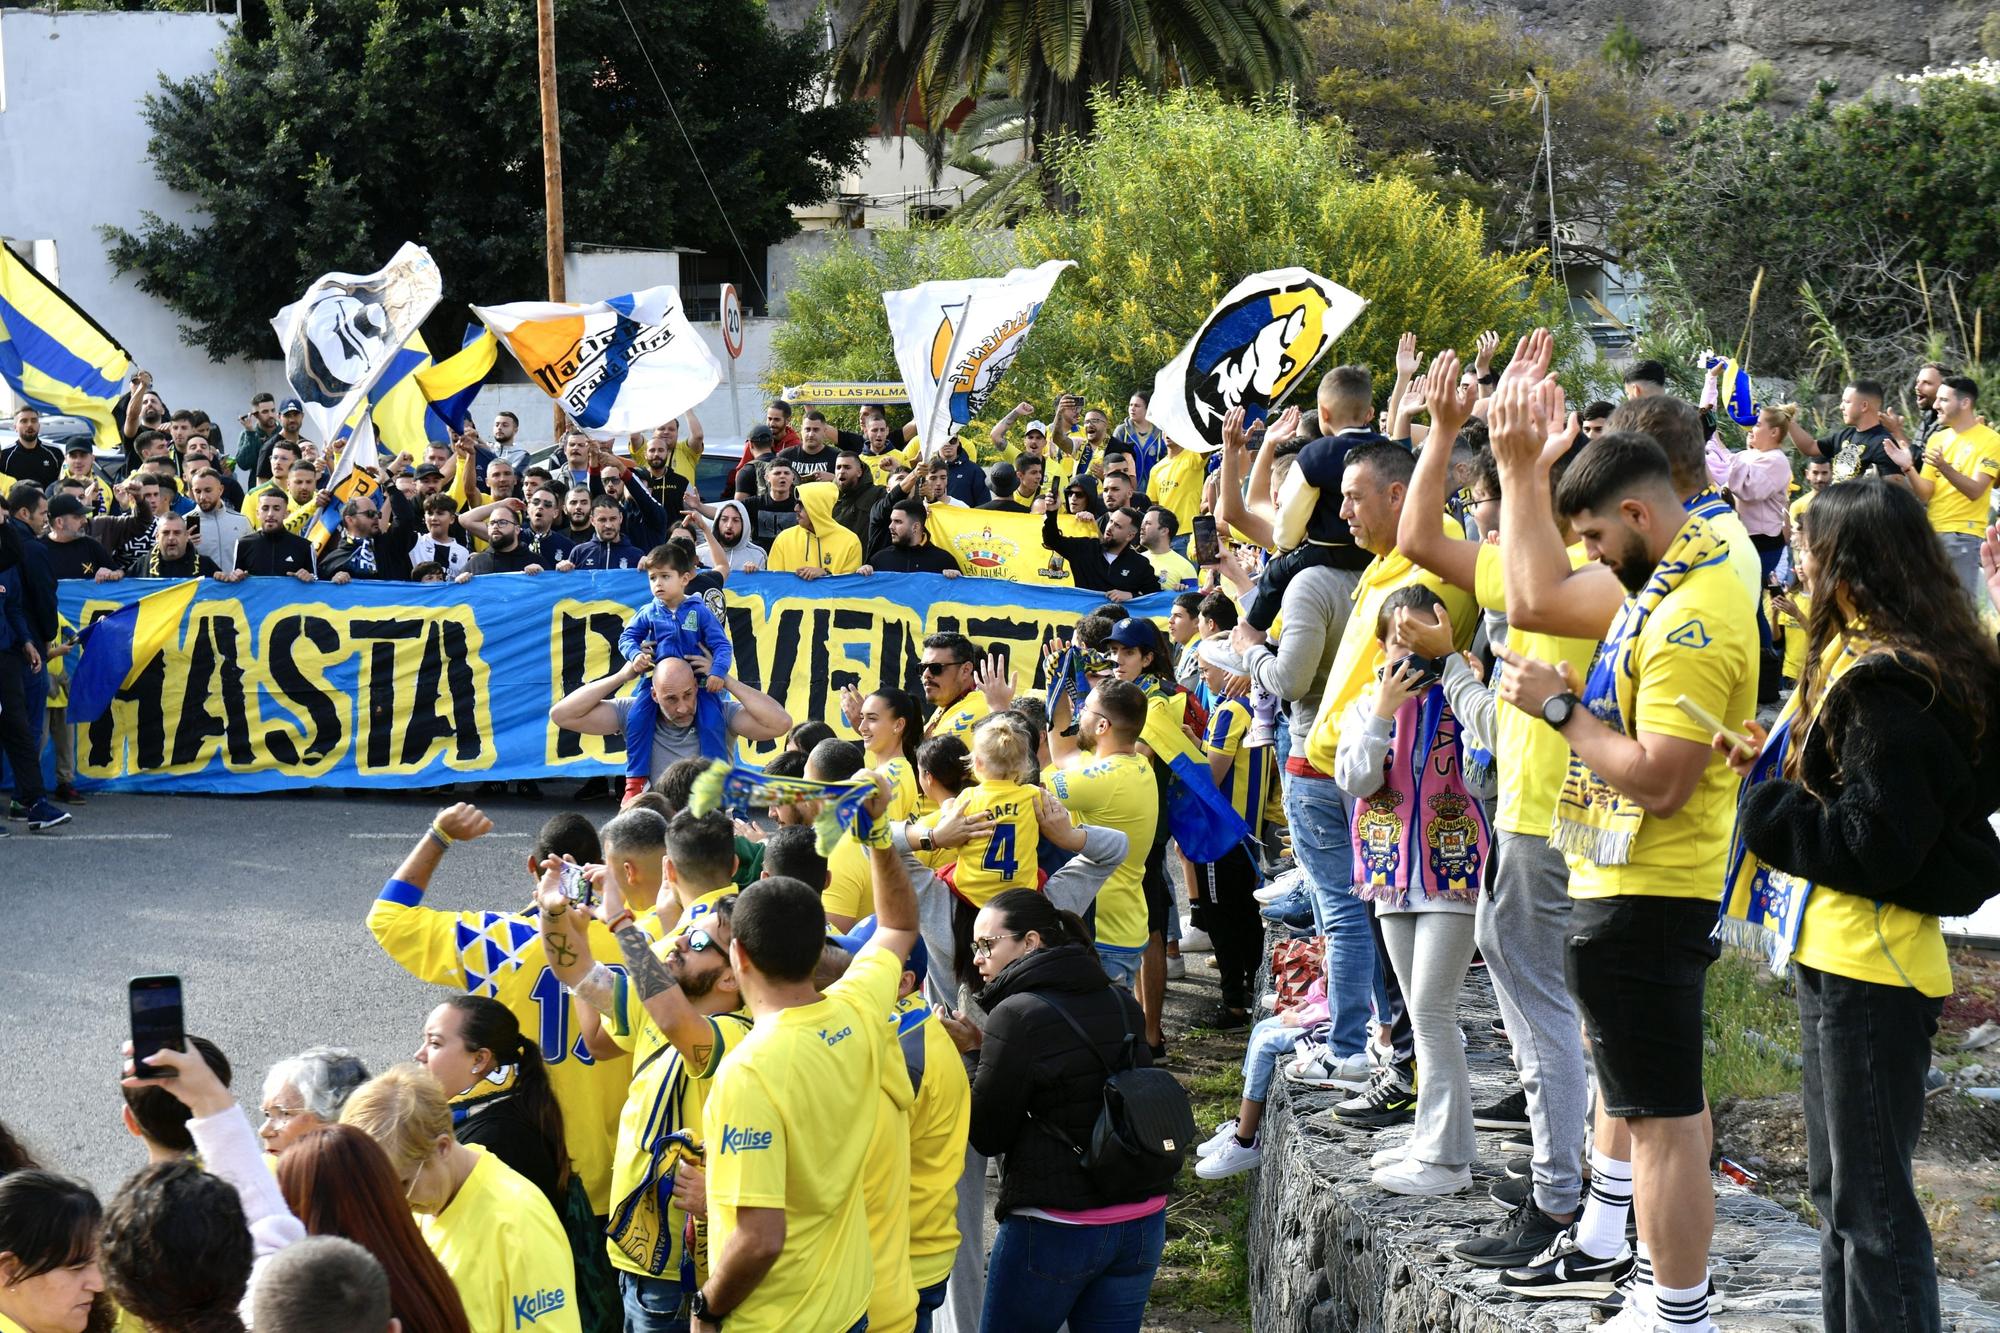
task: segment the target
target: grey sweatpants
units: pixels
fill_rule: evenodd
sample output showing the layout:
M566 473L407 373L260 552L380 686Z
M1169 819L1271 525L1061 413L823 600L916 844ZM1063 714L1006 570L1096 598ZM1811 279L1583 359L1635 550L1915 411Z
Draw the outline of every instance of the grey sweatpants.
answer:
M1570 909L1567 862L1543 837L1498 831L1489 885L1477 904L1476 940L1485 960L1525 1093L1533 1143L1531 1179L1536 1204L1546 1212L1563 1215L1578 1207L1581 1193L1581 1154L1587 1122L1588 1076L1577 1011L1565 981L1565 955Z
M1474 949L1474 913L1459 911L1378 911L1376 917L1413 1031L1418 1077L1414 1132L1407 1156L1426 1164L1452 1168L1469 1167L1476 1155L1469 1077L1457 1012L1463 983Z

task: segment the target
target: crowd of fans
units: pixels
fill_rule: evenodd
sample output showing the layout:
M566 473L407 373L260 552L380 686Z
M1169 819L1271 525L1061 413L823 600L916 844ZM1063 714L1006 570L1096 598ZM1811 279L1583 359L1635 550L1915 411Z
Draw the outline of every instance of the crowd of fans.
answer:
M519 886L479 912L425 906L438 865L492 822L467 803L444 808L381 890L366 925L397 964L449 993L422 1022L415 1061L373 1074L338 1048L305 1050L266 1073L260 1130L235 1105L229 1060L205 1039L126 1072L126 1120L151 1162L108 1202L0 1142L0 1329L75 1333L117 1315L153 1330L488 1329L1137 1329L1161 1255L1178 1151L1107 1165L1108 1088L1165 1058L1164 987L1194 952L1212 953L1222 1001L1209 1026L1246 1033L1241 1107L1191 1154L1210 1180L1256 1170L1272 1080L1342 1091L1330 1122L1358 1135L1409 1122L1410 1136L1372 1156L1373 1187L1416 1197L1470 1190L1479 1130L1523 1134L1493 1221L1452 1248L1521 1299L1597 1299L1619 1331L1702 1333L1711 1321L1712 1143L1703 1079L1705 972L1746 899L1765 906L1796 983L1827 1328L1937 1328L1936 1270L1909 1168L1948 963L1939 923L2000 887L2000 745L1991 737L2000 654L1983 620L2000 590L2000 532L1987 526L2000 453L1971 379L1926 366L1907 426L1865 378L1845 387L1839 429L1815 438L1792 405L1764 404L1742 450L1725 446L1708 407L1672 396L1656 363L1631 368L1622 403L1568 407L1539 329L1496 371L1497 334L1422 366L1406 334L1384 407L1366 366L1328 371L1311 410L1229 419L1214 454L1166 440L1135 393L1121 422L1066 396L1046 423L1024 402L996 423L978 461L955 439L925 457L873 407L853 434L774 402L714 501L696 485L701 425L671 423L621 454L578 434L537 465L508 417L387 469L384 504L351 506L323 551L299 535L330 498L295 405L259 398L234 449L135 381L128 472L114 483L37 445L33 412L17 416L1 574L0 725L31 830L69 818L38 789L44 716L61 765L56 801L79 801L48 668L69 648L53 620L55 579L135 576L454 579L638 567L654 595L625 628L619 669L555 702L557 727L627 738L623 809L600 827L571 812L543 825ZM890 683L843 695L838 730L743 682L709 596L736 573L958 572L926 533L929 505L1041 514L1044 546L1101 604L1048 646L1048 696L1025 696L1016 663L956 632L922 640L919 699ZM835 840L811 785L735 822L695 792L738 742L785 742L770 777L872 785ZM1461 990L1476 955L1490 975L1520 1086L1475 1107L1459 1026ZM1200 863L1174 837L1171 749L1191 744L1248 837ZM1313 984L1255 993L1268 932L1310 940ZM1176 596L1157 621L1129 604L1162 589ZM1000 1230L982 1254L988 1193Z

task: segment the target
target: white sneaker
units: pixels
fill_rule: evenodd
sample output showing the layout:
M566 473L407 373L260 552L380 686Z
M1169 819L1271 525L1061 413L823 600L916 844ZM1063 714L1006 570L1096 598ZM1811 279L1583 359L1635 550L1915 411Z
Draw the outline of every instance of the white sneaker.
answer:
M1232 1134L1218 1151L1201 1159L1194 1169L1198 1177L1209 1180L1223 1179L1257 1167L1261 1160L1261 1144L1244 1147Z
M1180 941L1180 948L1183 956L1190 953L1213 953L1213 946L1209 934L1197 927L1189 926L1184 929Z
M1645 1309L1629 1303L1615 1315L1598 1326L1597 1333L1682 1333L1679 1329L1670 1328ZM1712 1321L1704 1324L1695 1333L1714 1333L1715 1327Z
M1195 1151L1197 1158L1204 1158L1219 1150L1226 1142L1234 1138L1239 1122L1235 1117L1218 1124L1215 1135L1196 1147Z
M1413 1158L1406 1158L1398 1164L1377 1169L1371 1175L1372 1183L1383 1190L1406 1196L1438 1196L1460 1192L1471 1187L1472 1177L1468 1167L1451 1168L1424 1163Z
M1184 978L1186 969L1184 959L1177 956L1168 956L1166 960L1165 975L1168 980L1178 980Z
M1397 1166L1407 1158L1409 1145L1405 1143L1379 1150L1371 1155L1369 1162L1371 1171Z
M1286 896L1296 887L1308 887L1302 868L1295 867L1285 873L1275 876L1253 891L1253 897L1261 904L1266 906Z

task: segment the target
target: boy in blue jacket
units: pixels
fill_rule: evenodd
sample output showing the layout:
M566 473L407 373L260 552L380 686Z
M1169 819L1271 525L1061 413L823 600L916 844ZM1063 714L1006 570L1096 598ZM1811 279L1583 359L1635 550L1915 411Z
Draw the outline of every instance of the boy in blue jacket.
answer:
M721 622L702 597L689 597L686 590L696 571L694 557L686 548L669 543L655 547L640 561L639 568L647 574L653 598L626 626L619 637L619 651L628 662L636 660L649 640L655 661L677 656L689 660L706 651L711 657L705 687L709 692L721 692L733 663L733 650Z

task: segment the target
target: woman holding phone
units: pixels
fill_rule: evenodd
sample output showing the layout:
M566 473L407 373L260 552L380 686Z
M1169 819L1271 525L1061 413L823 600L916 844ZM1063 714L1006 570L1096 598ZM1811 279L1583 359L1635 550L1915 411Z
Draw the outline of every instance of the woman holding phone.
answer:
M1768 735L1752 721L1742 724L1757 751L1716 738L1744 783L1723 913L1772 929L1792 961L1800 1016L1810 1196L1821 1221L1823 1316L1832 1332L1937 1329L1940 1315L1930 1232L1914 1187L1911 1158L1921 1124L1931 1039L1953 980L1938 917L1969 912L2000 886L2000 844L1987 817L2000 803L2000 652L1980 625L1915 496L1903 488L1867 480L1827 489L1804 511L1798 552L1813 593L1800 686Z

